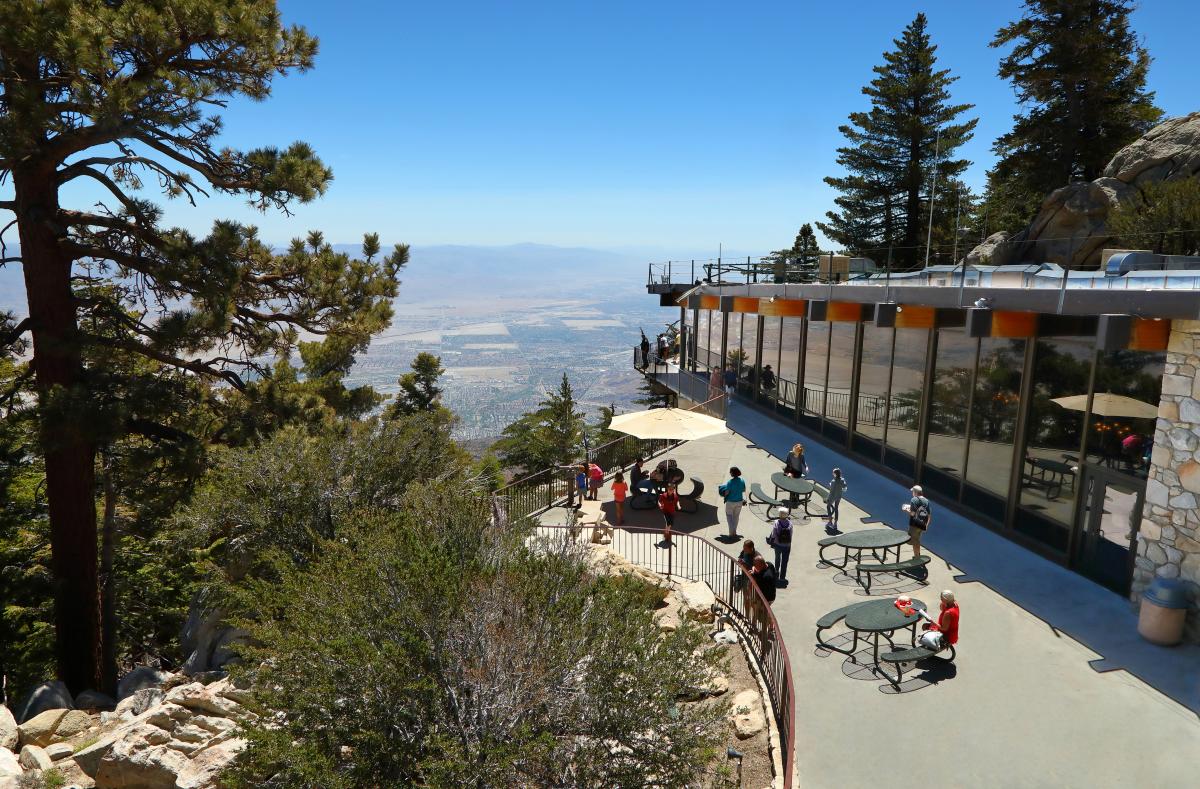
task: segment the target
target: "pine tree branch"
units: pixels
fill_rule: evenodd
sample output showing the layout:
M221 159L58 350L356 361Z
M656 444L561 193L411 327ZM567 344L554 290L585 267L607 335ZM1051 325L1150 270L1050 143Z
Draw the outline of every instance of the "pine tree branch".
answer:
M33 323L31 318L26 317L7 332L0 339L0 347L8 347L15 343L24 333L32 328Z
M92 334L83 334L87 340L98 345L138 354L170 366L208 377L223 380L239 391L245 391L246 386L241 377L231 370L214 367L220 361L232 361L225 357L205 361L200 359L186 360L158 350L139 342L118 339Z
M149 224L150 220L142 211L140 206L133 199L129 197L109 178L104 174L92 168L83 168L81 174L97 181L106 187L124 206L129 213L135 216L140 220Z

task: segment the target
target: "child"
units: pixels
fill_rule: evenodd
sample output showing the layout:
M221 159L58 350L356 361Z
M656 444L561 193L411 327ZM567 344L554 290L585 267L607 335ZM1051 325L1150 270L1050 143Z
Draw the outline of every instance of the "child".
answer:
M623 472L617 471L611 486L614 498L617 521L617 525L623 525L623 509L628 490L628 486L625 481Z
M589 487L590 493L589 498L594 501L598 500L599 491L602 485L604 474L603 469L593 462L589 467Z
M679 501L675 485L673 484L668 484L664 493L659 496L659 508L663 515L664 519L664 543L669 546L671 543L671 532Z
M588 486L589 482L588 475L588 471L586 465L579 465L575 480L576 486L578 493L578 500L580 504L587 498Z
M836 529L838 524L840 502L843 494L848 486L839 467L833 470L833 478L829 484L829 492L826 500L827 506L828 525Z

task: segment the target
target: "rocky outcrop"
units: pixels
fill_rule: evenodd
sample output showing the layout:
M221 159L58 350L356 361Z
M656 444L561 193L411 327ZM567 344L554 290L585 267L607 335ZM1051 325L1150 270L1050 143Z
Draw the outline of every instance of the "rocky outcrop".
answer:
M11 750L17 746L19 739L19 734L17 724L14 717L7 707L0 705L0 748L6 748Z
M746 739L754 736L766 728L766 722L761 694L753 690L746 690L739 693L734 697L730 713L732 723L736 736L740 739Z
M1100 252L1111 240L1107 226L1108 214L1117 206L1135 204L1142 200L1142 190L1147 184L1200 176L1200 111L1163 122L1117 153L1106 167L1101 177L1093 181L1070 184L1054 191L1045 199L1034 221L1026 228L1014 234L998 233L992 235L967 255L967 263L998 265L1017 263L1055 263L1070 268L1095 268L1100 264Z
M33 779L53 768L70 786L133 789L209 789L219 785L218 776L246 745L236 734L238 725L255 717L245 706L250 693L222 675L206 684L183 676L143 670L123 684L127 694L112 712L91 713L67 708L44 710L9 730L0 725L0 789L7 789L29 779L29 785L42 785ZM145 686L152 676L161 680L160 686ZM7 712L0 706L0 724Z

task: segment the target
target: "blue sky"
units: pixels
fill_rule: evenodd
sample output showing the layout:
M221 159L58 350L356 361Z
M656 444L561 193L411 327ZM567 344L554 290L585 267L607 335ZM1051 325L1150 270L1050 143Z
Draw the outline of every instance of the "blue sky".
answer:
M389 242L484 244L531 242L634 250L642 254L681 257L715 252L717 245L753 253L789 245L800 223L818 218L830 207L833 195L820 179L836 171L837 126L867 102L860 92L881 54L920 9L927 13L942 65L961 77L953 88L955 100L974 103L980 122L975 140L961 152L975 162L968 180L981 186L993 139L1008 129L1015 106L1011 86L995 76L999 53L986 46L997 28L1020 13L1015 0L937 0L918 4L888 0L825 3L629 2L404 2L281 0L286 21L303 24L322 41L316 69L280 80L266 104L233 104L225 114L228 143L240 147L308 140L335 172L329 194L290 217L258 214L237 201L211 200L195 210L178 203L169 206L168 220L201 232L215 216L230 216L258 224L266 238L279 242L316 227L334 241L353 241L372 229ZM1155 59L1149 80L1168 116L1200 109L1189 75L1195 75L1194 0L1146 0L1134 16L1134 26Z

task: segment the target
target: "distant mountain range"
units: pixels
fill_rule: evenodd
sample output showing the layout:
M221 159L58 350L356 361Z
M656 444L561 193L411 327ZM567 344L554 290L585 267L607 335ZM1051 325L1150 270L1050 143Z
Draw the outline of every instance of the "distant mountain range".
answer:
M398 303L408 303L436 298L449 290L468 298L486 297L490 294L525 295L575 294L583 292L607 295L644 293L646 260L633 255L600 250L524 243L506 246L461 246L455 245L413 246L409 265L401 275L402 283ZM23 314L25 310L23 275L18 263L0 267L0 309ZM334 244L335 249L352 254L361 254L361 244Z

